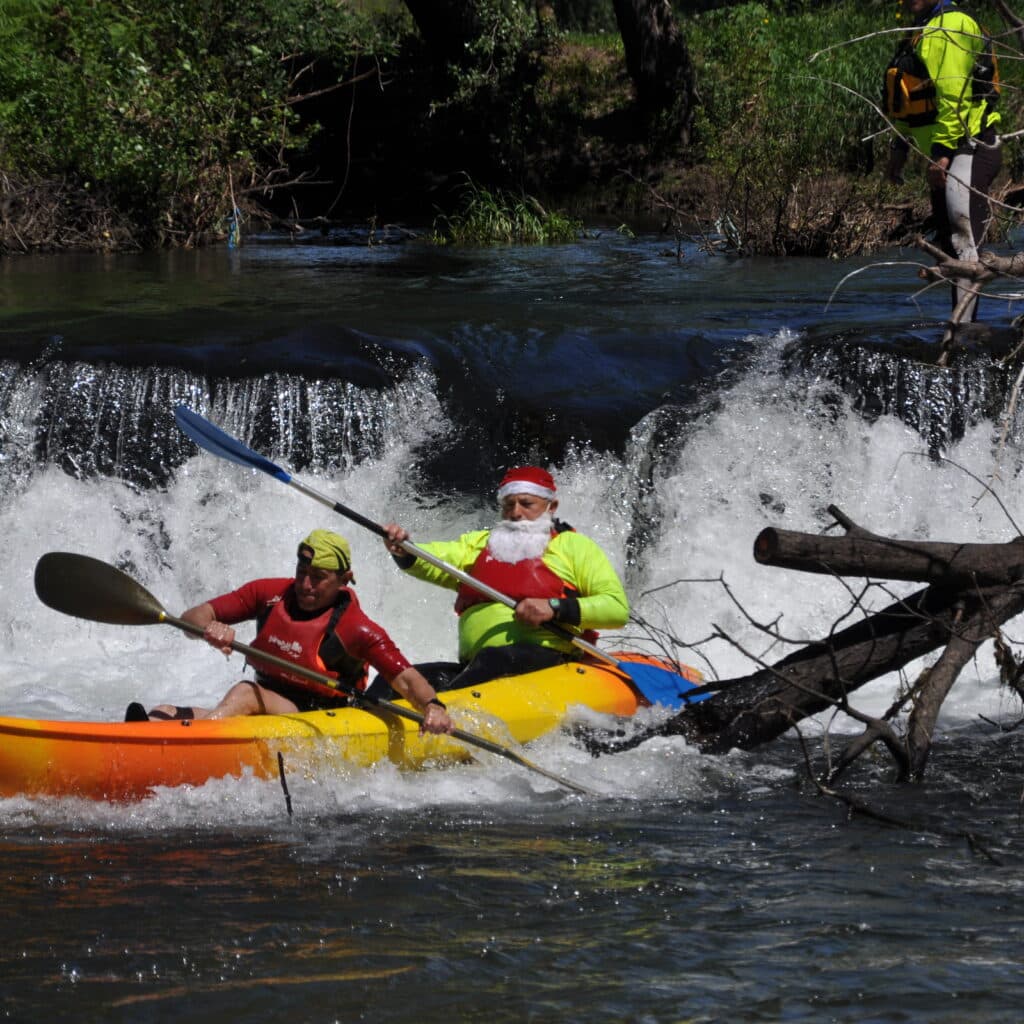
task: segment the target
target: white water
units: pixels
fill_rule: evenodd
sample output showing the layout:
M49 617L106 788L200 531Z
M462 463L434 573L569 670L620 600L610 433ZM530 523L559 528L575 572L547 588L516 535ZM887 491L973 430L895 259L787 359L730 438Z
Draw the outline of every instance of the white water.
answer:
M753 539L765 525L816 532L829 523L824 507L834 503L865 528L888 535L935 540L1003 541L1015 533L1002 508L964 470L988 481L997 467L991 425L970 430L942 465L924 458L922 440L890 416L869 424L843 405L833 419L784 384L774 361L785 335L765 340L763 357L724 397L719 410L695 425L674 466L662 468L658 493L666 513L659 538L637 566L625 566L630 527L621 494L628 468L609 456L583 454L555 467L564 518L599 541L625 576L639 613L690 643L721 627L745 650L773 662L784 653L747 619L774 621L786 636L801 641L821 638L850 605L850 589L835 579L762 567L752 560ZM340 529L351 538L359 598L413 660L449 659L455 652L455 625L450 595L399 574L377 538L277 481L203 453L191 460L165 489L142 492L111 479L78 481L51 467L35 474L21 491L0 501L0 709L7 715L45 718L119 720L129 700L211 705L242 672L241 656L226 659L168 626L117 627L70 619L39 604L31 584L36 561L47 551L74 551L132 567L130 573L174 613L256 576L289 573L298 540L315 525ZM383 459L334 475L300 474L302 481L378 521L399 520L419 542L486 525L495 510L424 501L408 489L406 468L416 445L443 425L429 408L418 419L402 422ZM500 804L554 790L547 782L503 761L436 776L399 777L389 766L332 780L293 779L294 792L323 811L377 802L384 807L475 802ZM634 751L594 761L560 735L531 748L530 757L614 797L684 794L697 786L697 767L681 768L693 754L678 740L655 740ZM282 813L278 784L228 780L210 783L199 797L159 795L128 817L104 808L78 808L73 816L98 824L215 819L248 821ZM1014 713L1015 704L1000 691L989 643L960 679L945 705L940 728ZM745 674L755 667L737 647L718 640L700 648L719 678ZM858 692L853 703L873 713L885 709L901 681L892 675ZM1024 500L1009 468L995 490L1016 522L1024 522ZM47 817L47 802L4 801L3 819ZM891 602L891 596L875 592L870 599L875 608ZM1016 640L1020 622L1007 627ZM912 680L922 663L907 669Z
M725 581L735 601L729 599L721 582L687 583L655 595L665 606L665 614L687 640L705 637L717 625L746 651L772 663L785 653L751 623L776 624L779 633L800 642L822 639L861 591L862 582L759 566L752 557L753 540L764 526L815 533L837 528L825 508L834 504L865 529L888 536L935 541L1004 542L1013 538L1024 519L1024 500L1014 470L1015 454L998 448L992 423L970 429L941 464L928 458L921 438L892 415L868 424L844 399L834 419L797 390L783 387L774 362L783 337L768 341L758 363L722 399L722 410L704 423L682 452L675 472L664 481L661 498L674 515L666 524L643 587L661 587L679 577ZM1000 690L990 643L985 645L976 661L966 668L944 706L939 728L974 720L982 713L996 717L1014 712L1019 703ZM723 679L754 670L750 661L736 646L718 640L704 650ZM851 703L872 714L885 710L900 684L893 674L857 691ZM877 610L920 586L895 583L869 593L865 605ZM939 652L905 668L911 681ZM1020 620L1007 625L1007 636L1020 636Z

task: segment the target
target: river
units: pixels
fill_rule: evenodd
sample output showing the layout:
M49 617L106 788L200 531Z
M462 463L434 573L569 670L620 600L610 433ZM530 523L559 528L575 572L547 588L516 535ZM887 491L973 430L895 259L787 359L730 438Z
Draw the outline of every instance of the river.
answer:
M983 360L942 373L891 352L895 341L935 343L947 296L920 288L908 253L902 265L727 259L651 236L605 231L569 247L439 250L393 233L378 246L343 234L293 244L253 237L238 249L113 256L43 255L0 264L0 712L28 717L119 720L128 701L214 702L242 667L168 628L106 626L59 616L34 598L33 566L45 551L78 551L124 567L173 612L255 576L289 572L296 542L314 525L336 526L351 538L359 597L417 661L452 657L455 629L448 598L395 572L379 541L274 480L198 451L175 429L171 408L184 401L318 489L377 521L399 520L421 541L489 524L499 471L519 461L543 461L557 476L563 518L600 541L622 573L637 613L680 643L683 659L722 679L752 670L749 656L782 657L759 625L775 621L793 643L824 637L852 596L837 580L756 566L752 542L763 526L815 531L828 527L830 503L878 534L939 540L1006 541L1024 520L1020 424L1001 422L1008 381ZM9 1021L268 1021L1017 1022L1022 1001L1021 734L997 728L1021 716L986 646L946 700L925 783L896 787L881 753L849 776L850 791L911 826L891 827L816 794L796 735L763 750L711 758L664 736L596 759L565 733L530 746L530 759L584 783L599 795L577 797L501 758L429 774L328 766L290 776L291 816L278 783L234 778L157 794L136 805L16 798L0 800L0 876L3 880L0 1010ZM815 763L856 726L824 715L801 730ZM857 692L857 707L882 713L903 681L893 675ZM1016 310L992 300L982 315L1004 325ZM650 642L635 625L606 646Z

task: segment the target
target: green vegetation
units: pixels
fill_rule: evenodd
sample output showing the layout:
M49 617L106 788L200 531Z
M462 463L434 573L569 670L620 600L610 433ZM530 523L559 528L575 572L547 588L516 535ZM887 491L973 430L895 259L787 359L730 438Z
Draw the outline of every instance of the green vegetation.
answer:
M724 10L710 11L684 23L704 99L702 139L706 157L732 170L753 158L788 163L793 154L809 170L834 170L838 161L849 160L859 141L879 130L878 115L870 106L879 96L882 71L894 46L893 36L868 37L886 27L878 6L863 3L834 5L824 10L807 10L785 15L772 5L753 3Z
M535 197L518 196L502 191L492 192L468 180L462 191L459 209L452 214L438 216L434 228L434 241L440 244L492 244L496 243L549 244L577 241L583 230L583 223L558 212L548 212Z
M6 209L0 252L36 247L194 245L225 238L234 213L309 222L334 216L395 219L443 206L434 233L446 242L553 241L579 237L580 221L546 211L568 206L575 216L598 210L615 216L657 210L681 233L726 234L728 248L747 253L834 255L872 250L897 238L926 203L918 167L900 189L881 181L888 138L874 105L899 22L893 0L862 0L854 4L790 0L730 4L693 0L676 3L676 16L693 62L699 96L693 133L683 139L672 124L639 118L611 5L604 0L552 0L561 31L522 0L465 0L474 38L440 53L423 42L401 0L3 0L0 12L0 192ZM1020 61L1002 59L1004 127L1024 128ZM1002 30L1002 19L989 2L971 5L989 29ZM1006 163L1015 169L1021 160L1010 145Z
M882 181L890 137L875 105L880 101L882 73L907 22L897 3L867 0L853 4L753 3L702 13L682 20L704 103L698 114L698 152L687 162L700 168L694 176L699 187L705 223L720 221L734 225L732 244L751 252L829 256L874 250L903 236L910 222L919 224L927 209L922 163L908 169L907 185L897 188ZM1002 61L1004 124L1023 125L1020 61ZM1002 20L989 3L971 3L971 10L988 26L1002 26ZM687 187L683 182L681 202L686 203ZM1012 148L1005 162L1014 163Z
M524 62L529 60L536 41L537 26L529 5L505 0L474 0L472 5L480 29L476 37L467 43L457 61L449 62L448 69L453 88L433 105L435 110L440 105L463 104L474 105L489 93L502 92L510 83L514 94L522 87L521 74Z
M0 114L0 141L7 173L23 178L71 180L78 188L106 194L110 203L129 211L149 242L195 244L229 217L241 195L275 177L284 180L289 152L302 147L317 125L299 125L290 101L303 86L303 53L347 60L352 53L367 49L385 58L393 48L379 23L353 13L347 4L297 0L282 5L264 0L134 0L60 0L5 0L0 18Z
M861 177L875 165L872 137L883 126L873 106L880 93L881 73L895 44L891 35L877 35L893 7L866 3L832 5L822 8L800 7L788 15L776 4L753 3L697 15L684 24L704 102L698 116L699 162L713 170L711 192L719 214L734 226L740 249L781 254L792 252L825 255L858 247L846 228L864 223L857 210L877 202L879 176Z

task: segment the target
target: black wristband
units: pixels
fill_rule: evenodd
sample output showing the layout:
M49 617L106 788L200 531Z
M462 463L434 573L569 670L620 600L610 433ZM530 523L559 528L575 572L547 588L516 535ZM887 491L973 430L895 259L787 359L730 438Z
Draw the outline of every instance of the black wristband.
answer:
M570 594L560 598L550 599L548 603L554 614L553 621L565 625L580 626L581 614L578 599Z
M443 702L435 695L426 703L429 705L431 704L436 705L443 709L447 710L447 705Z

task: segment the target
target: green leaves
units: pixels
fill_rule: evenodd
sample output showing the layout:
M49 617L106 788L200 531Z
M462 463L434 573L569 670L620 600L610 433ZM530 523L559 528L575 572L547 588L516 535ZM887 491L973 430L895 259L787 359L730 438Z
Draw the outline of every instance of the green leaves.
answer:
M721 230L723 244L748 252L829 255L839 246L858 244L843 236L861 209L876 205L882 178L877 173L865 176L872 166L872 136L884 127L876 110L882 73L894 42L883 30L894 25L895 7L866 3L817 5L752 3L695 16L683 25L694 59L699 90L705 102L698 119L698 143L718 185L717 194L702 197L721 225L733 225L738 244L727 230Z
M291 103L295 87L286 54L302 54L306 63L335 60L338 67L347 67L350 48L361 49L365 40L390 52L372 23L347 5L298 0L286 3L269 0L139 0L131 6L117 0L62 0L59 4L25 0L4 0L0 22L0 142L7 169L22 175L85 182L121 198L117 201L160 234L186 240L211 228L234 206L232 181L257 180L276 155L304 144Z
M745 135L757 145L776 149L778 155L790 146L799 147L799 160L806 165L832 168L843 163L842 153L856 147L860 139L878 129L877 115L869 103L877 98L880 77L891 48L891 37L872 36L885 26L881 7L864 4L845 4L784 14L773 5L754 3L706 13L683 24L694 56L700 92L706 99L704 136L716 150L735 149L738 135Z
M434 241L439 244L551 244L577 241L583 230L583 224L559 211L548 211L535 198L525 195L517 196L505 191L489 191L468 179L462 189L458 211L450 215L439 217L435 223Z

